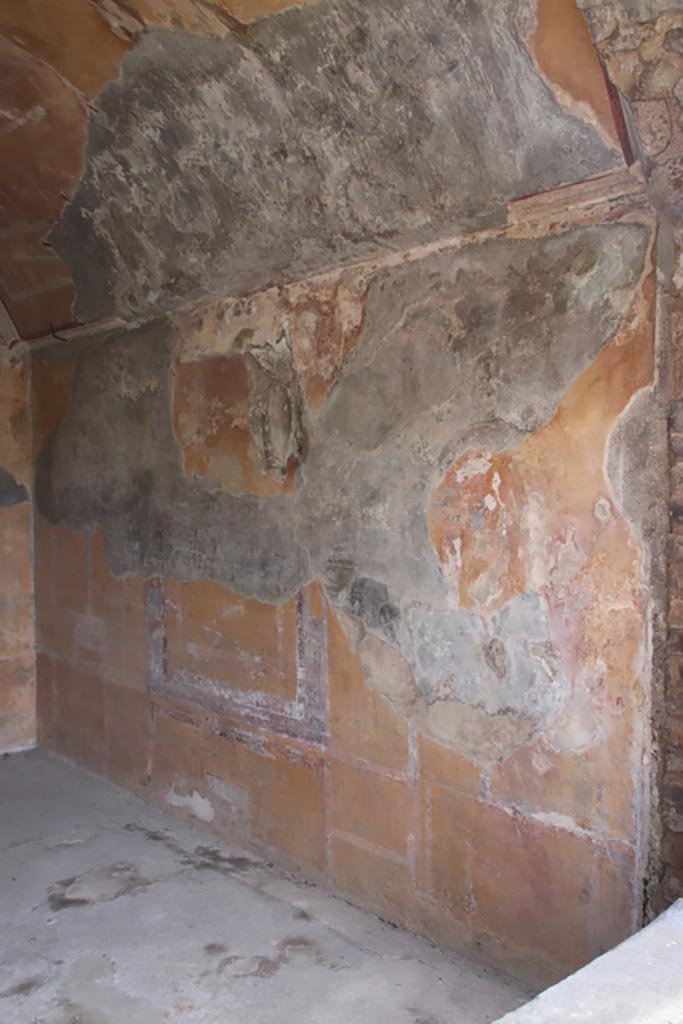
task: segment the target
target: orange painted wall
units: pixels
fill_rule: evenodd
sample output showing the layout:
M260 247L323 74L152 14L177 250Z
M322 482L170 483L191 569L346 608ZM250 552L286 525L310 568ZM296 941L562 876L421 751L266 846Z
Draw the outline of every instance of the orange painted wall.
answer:
M0 346L0 472L4 472L4 484L0 489L0 752L22 749L35 743L35 670L33 604L32 506L30 498L32 471L30 393L30 361L25 351L11 352L4 346Z
M619 331L571 384L550 420L513 451L468 450L450 467L432 494L425 522L447 575L456 549L460 562L452 593L459 606L489 614L515 594L538 587L549 605L554 644L574 685L571 698L548 727L486 765L441 739L438 705L418 709L401 691L401 665L376 652L380 683L362 661L354 618L334 607L319 579L279 605L242 597L212 579L188 581L113 575L101 527L77 531L35 516L39 737L42 744L188 818L197 793L206 826L257 849L395 922L541 983L576 968L628 935L639 922L643 873L641 805L648 723L648 666L641 663L649 615L642 589L642 547L606 483L605 463L610 434L631 400L653 382L654 286L650 272L644 274ZM187 473L209 477L231 493L289 493L294 479L263 475L245 412L249 386L236 355L221 355L215 310L196 317L174 369L173 424ZM325 402L345 353L352 352L362 319L350 288L311 286L315 302L304 303L304 285L287 290L283 299L292 314L293 350L303 394L313 410ZM34 357L34 427L38 449L70 412L75 353L62 346ZM473 515L493 491L499 495L483 517ZM322 742L312 726L320 717L330 724Z

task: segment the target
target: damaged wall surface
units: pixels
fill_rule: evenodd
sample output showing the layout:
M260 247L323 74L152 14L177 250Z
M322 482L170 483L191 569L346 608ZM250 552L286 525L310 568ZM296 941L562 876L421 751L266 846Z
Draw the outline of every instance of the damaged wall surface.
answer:
M545 979L577 967L630 932L639 922L647 850L651 600L648 590L652 517L661 484L641 426L655 398L653 222L636 199L577 205L571 210L295 283L35 354L39 734L46 745L293 865L398 923Z
M187 32L149 31L123 59L119 77L103 88L90 121L84 172L49 240L69 268L77 287L76 316L88 320L111 316L142 320L210 297L237 296L339 265L447 235L504 222L506 202L623 166L597 57L589 47L583 80L592 84L578 101L539 73L531 44L537 19L534 0L509 5L490 0L431 0L427 3L329 0L292 9L219 39ZM551 69L567 39L541 49Z
M0 261L0 292L20 336L55 335L35 347L30 372L20 347L1 351L0 540L10 572L0 598L0 748L27 745L33 737L32 553L35 548L38 735L45 746L326 885L385 918L541 983L576 968L629 934L653 908L681 891L682 754L679 452L683 418L674 403L669 436L673 466L668 649L664 643L667 480L663 364L683 293L668 222L679 223L683 137L683 15L658 0L375 0L216 0L57 0L43 13L31 0L0 12L0 44L7 73L8 212ZM667 650L670 666L665 703L657 679ZM675 348L671 398L683 394ZM57 328L75 318L88 325L66 336ZM602 65L630 103L623 109Z
M658 783L661 823L660 849L656 849L649 883L651 912L658 912L683 894L683 741L681 684L683 679L683 582L681 538L683 490L681 486L683 367L683 269L681 264L683 213L683 11L681 5L661 0L581 0L599 51L611 77L629 101L638 140L649 197L658 213L664 258L660 264L659 327L662 351L668 353L670 496L670 524L662 524L662 533L668 526L668 599L666 665L660 674L666 679L654 711L660 737Z
M683 223L683 12L680 4L667 0L580 0L580 5L585 11L598 49L612 80L629 102L650 196L662 216L681 227Z
M45 241L49 231L73 192L82 171L88 119L95 110L96 97L108 80L115 78L125 53L148 31L161 28L184 28L198 34L221 37L290 4L290 0L67 0L22 0L3 4L0 13L0 59L3 71L3 160L0 166L0 191L4 197L0 220L3 242L0 248L0 299L7 308L22 338L33 338L73 322L71 307L76 292L67 268Z
M30 356L23 350L10 351L5 345L0 345L0 565L2 570L0 576L0 753L25 748L35 743L36 715L33 594L32 514L31 496L33 469L31 445L30 378Z
M673 256L670 280L669 328L671 339L669 370L669 452L671 472L670 517L668 541L669 588L666 686L663 704L661 754L661 794L662 824L660 877L654 900L656 911L660 910L683 895L683 699L683 369L683 237L679 236L673 246Z

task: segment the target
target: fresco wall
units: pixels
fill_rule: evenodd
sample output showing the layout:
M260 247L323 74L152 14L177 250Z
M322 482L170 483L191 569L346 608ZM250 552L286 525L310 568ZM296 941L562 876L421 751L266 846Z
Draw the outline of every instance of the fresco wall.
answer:
M32 510L31 498L32 476L30 389L30 358L22 348L14 349L0 343L0 753L31 747L35 741L35 676L33 588Z
M518 206L505 227L397 254L337 272L39 351L34 357L38 663L40 741L74 760L322 882L383 917L542 981L567 972L614 944L639 924L650 837L650 712L656 596L656 516L664 506L655 331L655 230L641 193L609 181Z
M683 742L681 685L683 662L683 588L681 535L683 518L681 478L683 373L683 267L681 261L683 214L683 9L671 0L581 0L595 44L610 77L628 101L649 197L657 211L662 248L658 318L661 351L668 356L670 522L662 522L662 531L668 534L668 599L666 661L656 673L666 681L656 701L654 721L661 738L657 785L661 835L654 838L651 876L647 886L649 913L658 913L683 893Z

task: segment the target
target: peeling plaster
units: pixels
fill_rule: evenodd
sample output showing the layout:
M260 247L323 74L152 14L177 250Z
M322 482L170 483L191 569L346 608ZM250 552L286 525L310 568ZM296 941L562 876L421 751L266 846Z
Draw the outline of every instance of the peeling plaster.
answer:
M507 201L621 167L621 153L594 127L564 108L535 66L521 25L534 25L535 0L509 5L492 0L434 0L426 4L332 0L288 11L219 40L183 32L147 32L125 57L119 78L104 87L89 125L85 173L49 239L77 282L76 314L84 321L116 314L133 322L216 296L245 294L329 268L459 232L504 224Z
M483 762L504 756L555 721L557 742L582 750L600 739L595 700L599 684L562 653L563 630L557 617L582 608L581 583L575 597L570 593L600 551L574 558L572 533L558 532L547 568L540 561L517 591L493 576L468 592L454 578L428 520L437 499L448 521L456 523L446 473L454 465L458 499L476 494L483 475L490 475L470 536L505 514L523 530L518 505L510 506L508 466L528 450L533 461L545 432L561 437L564 409L583 401L578 380L602 351L607 364L621 358L617 336L645 267L649 233L643 226L626 224L577 229L547 240L493 240L377 271L368 282L361 331L323 405L307 408L293 376L284 389L302 413L296 494L226 494L216 482L183 474L182 454L172 427L171 366L186 342L163 322L107 340L80 355L75 375L71 414L45 445L38 464L37 497L44 516L79 530L101 522L114 572L217 580L237 593L263 601L285 601L310 580L321 578L333 603L360 625L359 643L378 680L390 676L379 667L386 653L393 665L405 663L385 694L435 738ZM247 356L257 336L259 358L281 359L282 332L272 311L265 316L270 344L242 318L237 343ZM587 496L585 531L610 530L593 515L606 483L597 477L596 492ZM541 494L549 484L544 475L529 507L540 539L546 530ZM602 474L601 453L594 440L578 459L598 456L597 473ZM460 572L472 572L468 545L459 550ZM642 608L630 602L634 634L642 627ZM550 572L556 597L550 600L546 575ZM644 347L643 381L649 381ZM619 542L630 559L630 541Z
M198 790L193 790L192 793L183 795L176 792L175 787L172 786L166 798L168 803L175 807L187 809L192 816L199 820L210 824L215 819L215 811L208 798L202 797Z
M0 509L12 507L30 500L28 492L25 486L19 483L9 471L4 467L0 465Z

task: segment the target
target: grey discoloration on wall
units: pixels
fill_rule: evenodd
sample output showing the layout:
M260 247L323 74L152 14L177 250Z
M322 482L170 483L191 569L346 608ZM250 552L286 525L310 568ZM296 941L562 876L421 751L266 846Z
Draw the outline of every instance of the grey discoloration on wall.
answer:
M509 752L547 723L558 710L568 691L568 684L562 673L559 657L552 644L545 601L537 594L523 594L509 600L501 610L486 621L479 615L465 610L442 609L428 612L414 605L414 622L409 617L406 642L412 645L409 656L410 663L415 666L421 716L427 730L442 740L456 744L460 750L477 759L495 758Z
M12 474L4 467L0 465L0 509L7 508L29 501L29 496L26 488L16 480Z
M620 507L636 530L646 552L660 546L668 530L666 507L668 495L668 463L666 443L666 418L662 393L656 388L650 387L638 393L620 418L611 434L608 452L607 472Z
M226 495L210 482L190 481L183 476L179 448L172 428L169 391L171 333L167 324L157 323L102 342L98 348L85 351L79 359L73 387L73 411L68 422L52 436L39 457L36 481L39 505L44 514L74 528L88 528L101 521L112 567L117 574L132 572L145 577L164 574L186 579L214 577L238 592L274 601L291 596L308 576L308 558L293 536L291 498Z
M548 420L571 380L586 367L619 325L643 264L647 233L639 227L588 228L546 241L494 241L379 273L368 290L363 334L309 440L309 455L301 474L307 486L300 512L313 562L338 579L340 564L348 577L364 576L385 582L394 602L397 595L428 603L446 587L427 532L425 516L429 495L453 460L470 447L487 447L494 451L514 446Z
M208 296L239 295L327 268L466 229L504 223L506 202L617 167L621 159L592 128L562 108L537 71L522 35L534 21L534 0L505 4L492 0L377 0L324 0L265 21L218 41L180 32L148 32L124 60L119 78L103 90L90 124L85 173L50 240L73 274L78 293L76 312L85 321L115 313L128 319L147 318Z
M518 595L487 619L455 605L427 531L426 515L431 493L455 458L471 447L511 448L548 421L571 381L586 368L619 327L644 266L649 232L637 225L582 228L544 241L491 241L378 272L368 288L363 331L327 403L302 425L304 460L298 471L298 493L290 497L229 496L205 479L185 479L171 423L169 380L173 341L171 329L161 322L84 352L78 363L70 416L41 453L36 487L41 512L76 529L102 522L113 571L217 579L232 590L267 601L284 600L310 579L323 578L330 598L359 624L363 646L380 679L383 652L394 651L404 664L400 691L386 696L423 717L430 731L481 758L497 757L528 738L555 714L568 688L551 643L545 599L535 593Z
M293 369L291 343L287 334L285 330L278 338L267 345L252 344L249 348L249 369L252 393L251 406L251 430L259 451L262 467L285 478L291 460L298 464L302 459L304 443L303 414L303 401L298 381Z
M486 622L473 612L444 610L428 619L417 612L410 636L414 648L410 660L417 666L420 679L439 678L439 683L423 694L428 704L455 698L473 706L481 706L488 715L508 711L520 715L530 714L530 705L535 705L534 717L543 718L556 709L562 694L562 682L558 659L550 644L546 610L538 594L524 594L512 599ZM557 681L558 685L548 690L544 689L544 681Z

